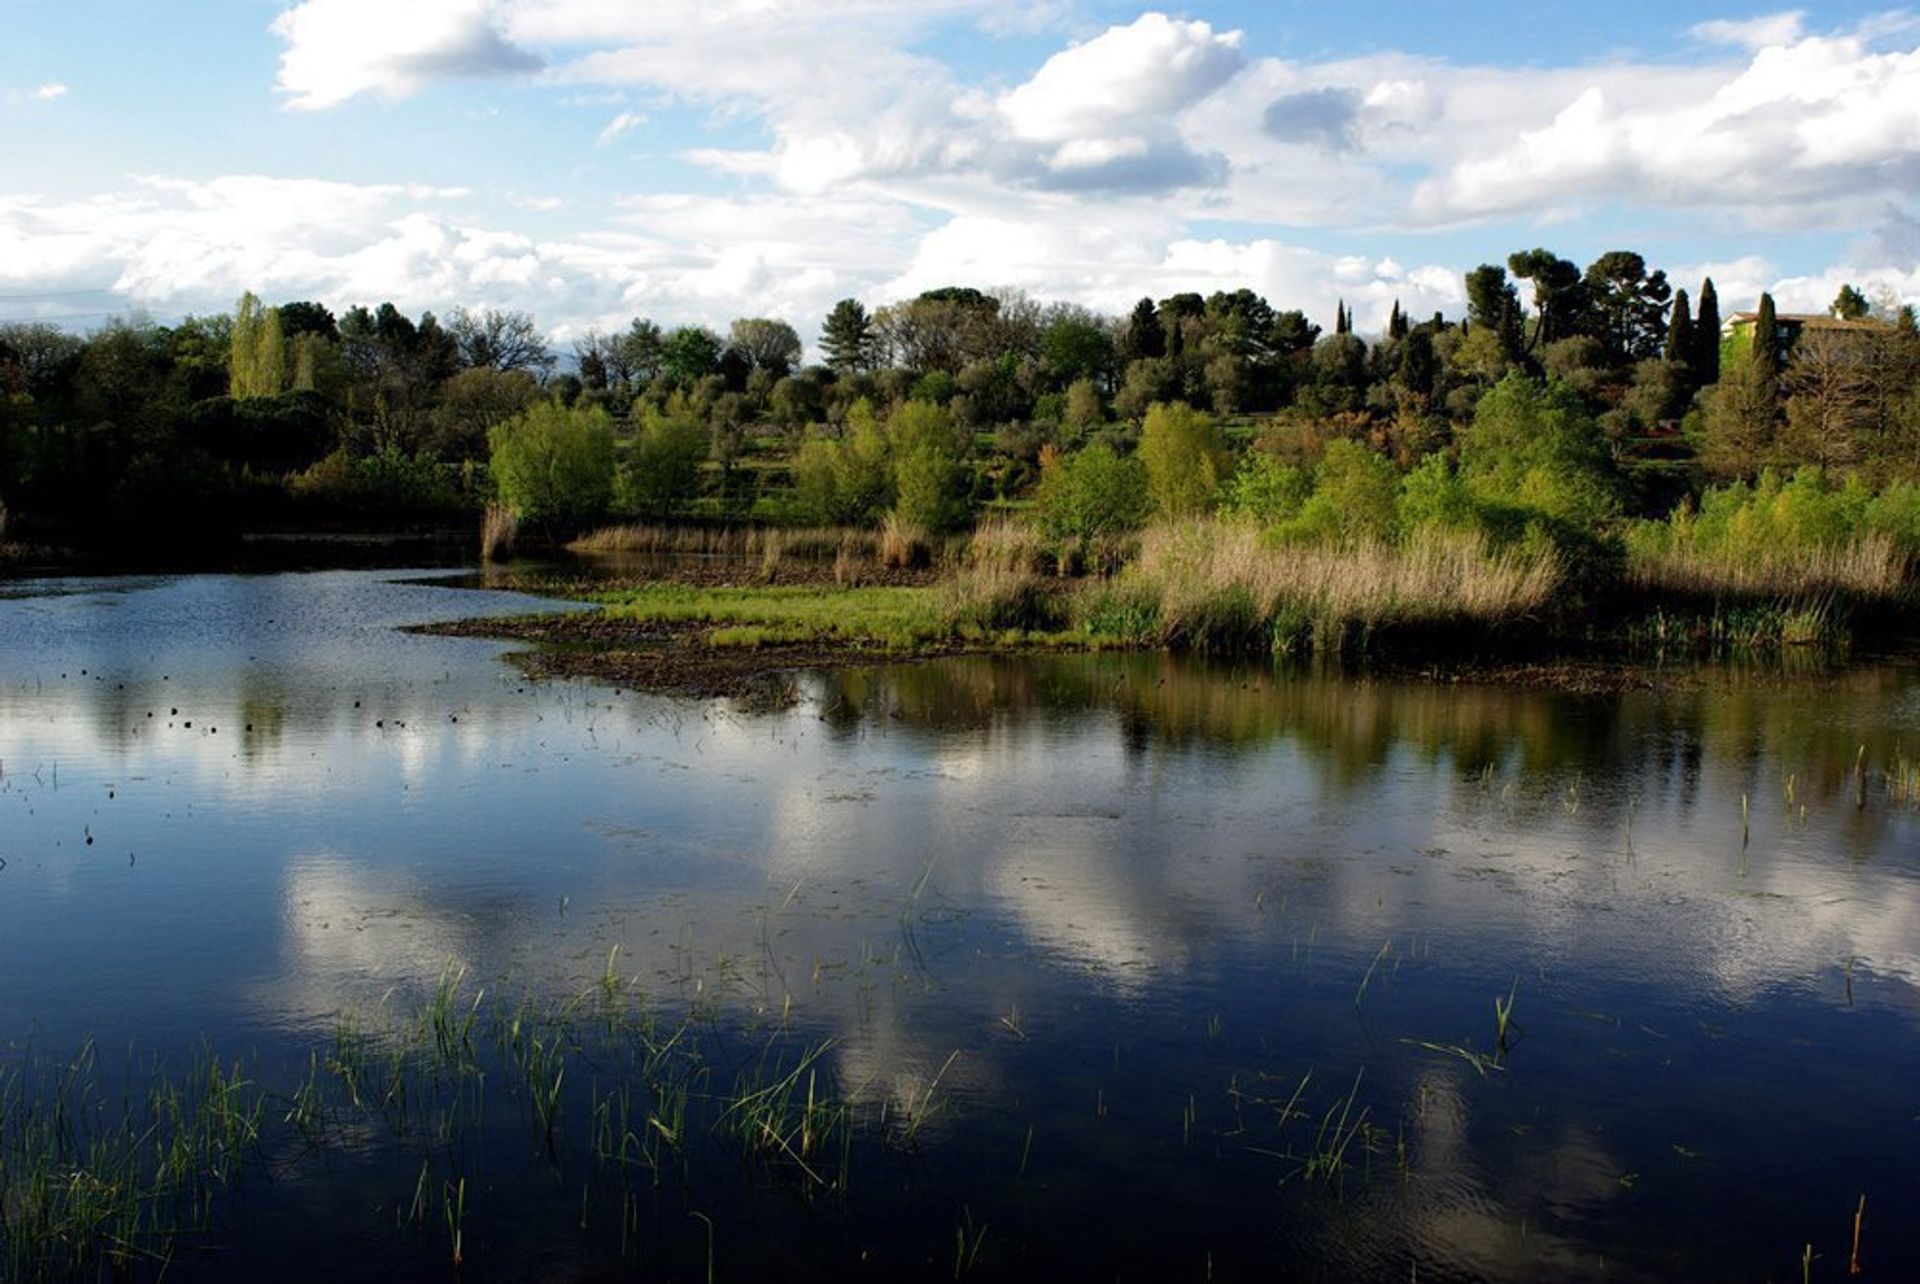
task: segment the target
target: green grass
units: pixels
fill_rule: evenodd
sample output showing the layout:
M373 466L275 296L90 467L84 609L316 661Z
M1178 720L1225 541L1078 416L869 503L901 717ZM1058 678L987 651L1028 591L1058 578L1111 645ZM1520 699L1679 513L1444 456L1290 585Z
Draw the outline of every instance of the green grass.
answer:
M938 593L930 588L881 586L838 588L815 586L781 586L713 588L661 583L600 596L609 619L714 625L707 639L717 645L762 645L775 642L840 641L887 650L910 650L945 639L949 634Z

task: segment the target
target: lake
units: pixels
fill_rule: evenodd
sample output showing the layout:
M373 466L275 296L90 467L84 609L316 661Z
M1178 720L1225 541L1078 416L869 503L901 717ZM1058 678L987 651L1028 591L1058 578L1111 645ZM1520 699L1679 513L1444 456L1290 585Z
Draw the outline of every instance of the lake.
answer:
M231 1171L204 1200L174 1191L123 1265L188 1278L380 1279L454 1270L470 1278L1732 1280L1845 1278L1857 1243L1866 1279L1920 1273L1920 781L1920 665L1899 658L1792 676L1762 667L1679 670L1645 691L1603 696L1115 654L974 657L801 675L797 705L772 713L522 677L500 644L406 634L400 626L554 605L402 572L341 572L0 582L0 1036L14 1115L6 1228L17 1275L35 1271L17 1180L38 1154L56 1177L81 1163L17 1121L83 1065L100 1136L129 1100L220 1058L262 1101Z

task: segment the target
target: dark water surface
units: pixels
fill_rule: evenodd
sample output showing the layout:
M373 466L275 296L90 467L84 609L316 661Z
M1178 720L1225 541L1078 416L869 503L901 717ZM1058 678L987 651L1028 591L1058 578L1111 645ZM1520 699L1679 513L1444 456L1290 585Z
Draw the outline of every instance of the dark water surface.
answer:
M530 608L530 599L342 572L13 583L0 595L0 1056L62 1058L92 1037L109 1067L187 1058L203 1042L283 1094L343 1036L419 1012L452 959L468 1001L557 1003L609 985L702 1048L693 1128L664 1169L597 1157L590 1137L620 1052L572 1040L552 1147L498 1065L483 1125L420 1137L345 1105L311 1154L279 1147L219 1207L217 1232L179 1246L177 1278L414 1278L453 1270L441 1191L465 1179L464 1278L1631 1279L1796 1280L1845 1278L1862 1194L1865 1279L1920 1279L1920 814L1900 789L1920 748L1920 668L1889 662L1806 679L1714 670L1665 692L1608 697L1279 673L1135 656L976 658L805 677L799 706L773 715L522 678L492 643L404 635L397 625ZM729 1139L727 1093L771 1082L803 1059L854 1122L829 1156L755 1158ZM1494 999L1513 995L1507 1050L1498 1049Z

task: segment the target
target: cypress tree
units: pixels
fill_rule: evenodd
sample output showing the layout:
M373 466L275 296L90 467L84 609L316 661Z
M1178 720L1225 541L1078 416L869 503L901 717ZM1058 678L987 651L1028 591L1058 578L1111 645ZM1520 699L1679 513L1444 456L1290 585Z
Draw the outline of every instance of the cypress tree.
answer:
M1344 300L1340 300L1337 304L1335 335L1343 335L1350 333L1351 324L1350 317L1344 305Z
M1671 309L1664 356L1669 362L1690 362L1694 351L1693 328L1688 293L1682 289L1675 293Z
M1395 339L1405 339L1409 332L1408 318L1401 308L1397 298L1394 302L1388 328L1389 337Z
M1717 296L1711 277L1704 281L1699 298L1699 304L1694 324L1694 352L1692 363L1696 379L1703 385L1717 383L1720 372L1720 356L1721 326Z
M1134 307L1124 334L1122 352L1127 361L1165 356L1167 351L1167 336L1152 298L1142 298Z
M1779 336L1775 305L1770 293L1763 293L1760 298L1756 321L1753 330L1751 359L1760 382L1770 396L1776 396L1780 367Z

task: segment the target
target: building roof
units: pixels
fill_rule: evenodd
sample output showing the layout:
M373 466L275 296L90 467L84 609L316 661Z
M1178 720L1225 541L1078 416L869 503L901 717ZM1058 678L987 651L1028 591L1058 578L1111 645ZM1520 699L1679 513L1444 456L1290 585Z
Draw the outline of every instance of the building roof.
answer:
M1776 313L1776 324L1808 329L1867 331L1884 331L1891 328L1888 322L1875 318L1841 319L1825 313L1810 314ZM1729 329L1741 325L1750 325L1757 322L1758 312L1741 310L1728 317L1724 327Z

